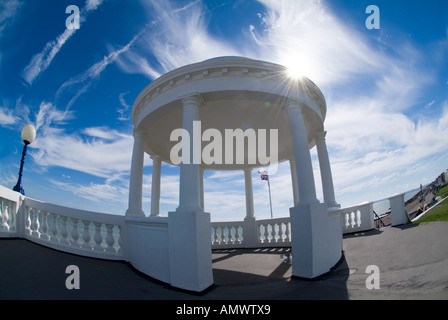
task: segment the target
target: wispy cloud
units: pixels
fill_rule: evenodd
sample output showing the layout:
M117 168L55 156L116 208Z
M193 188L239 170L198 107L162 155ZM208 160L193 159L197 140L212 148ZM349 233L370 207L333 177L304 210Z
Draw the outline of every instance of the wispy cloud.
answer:
M327 99L328 110L325 125L328 132L327 140L337 193L341 196L396 183L402 179L407 168L424 163L425 159L436 156L448 148L448 143L443 138L447 133L446 109L438 120L433 120L418 116L408 111L435 105L435 102L420 101L427 88L436 82L437 64L428 63L427 52L423 52L405 37L401 42L388 43L381 39L372 40L362 33L363 23L356 29L350 21L342 21L321 1L284 1L260 0L267 10L259 14L260 26L248 26L260 59L274 61L287 66L297 68L319 85ZM318 163L314 160L315 174L319 180Z
M371 109L368 110L368 118L362 113L353 109L341 108L336 111L334 116L328 119L327 125L328 133L327 142L330 148L332 159L333 176L338 194L342 196L348 194L380 186L392 185L399 181L409 177L412 173L408 169L417 166L424 166L427 160L444 153L448 146L448 141L444 138L448 133L448 108L445 107L439 119L420 118L416 123L402 113L394 113Z
M62 84L58 90L56 94L57 98L66 89L79 84L81 88L77 90L76 94L72 97L66 106L66 110L69 110L71 106L75 103L78 98L88 90L93 80L97 79L106 68L109 65L115 62L115 61L120 55L129 50L129 49L140 36L140 32L132 38L131 41L124 46L111 52L101 60L97 62L90 67L85 71L71 78Z
M309 77L319 84L337 81L345 79L353 74L365 73L369 70L380 67L379 62L374 56L362 37L358 33L341 22L327 9L321 1L285 1L259 0L268 10L260 14L261 26L250 26L251 34L260 48L259 56L276 61L284 65L301 71L301 73Z
M91 135L91 131L85 130L82 135L67 134L61 129L50 127L44 132L41 131L40 135L33 145L33 149L32 156L39 167L46 168L54 166L67 168L73 170L90 174L94 176L105 178L109 178L114 175L124 174L129 171L132 151L133 140L132 135L127 135L112 129L102 128L96 128L96 131L102 131L102 137L107 136L111 138L106 139Z
M119 95L119 99L121 107L116 110L119 112L120 116L118 119L122 121L126 121L130 119L130 112L132 108L132 106L127 103L124 97L125 95L129 93L130 92L124 92L126 93L122 93Z
M172 1L141 1L141 2L152 22L147 25L142 37L135 49L129 51L117 60L119 67L126 73L140 73L151 79L156 78L166 72L184 65L223 55L241 55L242 51L233 44L223 39L219 39L208 31L208 26L204 14L204 9L201 1L193 1L181 7L176 7ZM147 56L155 57L156 62L150 63Z
M17 13L20 7L22 6L23 2L18 0L0 0L0 37L2 36L4 31L10 22L13 20Z
M24 69L22 73L23 79L30 85L49 67L55 57L68 40L75 34L78 29L70 29L66 28L57 38L46 43L43 49L32 57L30 62ZM80 11L80 24L84 23L88 14L96 10L104 0L87 0L85 6Z
M38 167L45 169L52 167L61 167L86 173L95 176L107 179L115 179L128 172L130 168L129 164L131 159L133 140L132 135L119 132L116 130L105 127L92 127L83 129L78 133L69 134L62 127L63 121L69 121L73 116L70 112L66 113L59 110L51 103L43 102L36 116L36 127L38 132L38 136L36 140L31 146L32 150L30 153Z
M15 124L18 120L19 118L13 114L13 111L6 108L0 107L0 125L2 126L6 126Z

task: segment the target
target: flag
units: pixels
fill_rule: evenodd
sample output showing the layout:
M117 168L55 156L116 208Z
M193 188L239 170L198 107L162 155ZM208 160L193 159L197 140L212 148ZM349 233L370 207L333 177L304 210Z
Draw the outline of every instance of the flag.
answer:
M265 171L261 172L260 171L261 176L261 180L265 180L268 181L268 173Z

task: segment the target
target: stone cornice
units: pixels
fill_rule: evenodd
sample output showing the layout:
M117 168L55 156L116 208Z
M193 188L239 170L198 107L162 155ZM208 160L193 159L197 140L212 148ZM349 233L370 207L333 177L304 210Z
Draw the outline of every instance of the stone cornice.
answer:
M226 77L242 77L264 79L277 82L281 84L288 80L287 71L286 67L277 64L261 61L237 57L220 57L188 65L169 72L150 83L139 95L135 100L132 111L132 119L135 126L139 116L142 111L149 103L160 95L173 89L188 83L208 79L216 79ZM325 100L321 92L313 82L306 78L299 81L306 84L307 94L313 99L320 110L319 110L324 121L326 110ZM289 81L298 81L293 79Z

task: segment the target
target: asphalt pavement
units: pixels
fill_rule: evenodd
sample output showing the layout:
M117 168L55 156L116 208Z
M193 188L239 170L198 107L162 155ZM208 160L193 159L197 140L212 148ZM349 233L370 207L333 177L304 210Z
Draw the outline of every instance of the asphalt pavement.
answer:
M55 300L189 300L316 300L329 299L333 300L362 299L448 299L448 222L432 222L387 228L343 236L343 257L330 272L314 280L307 280L291 276L291 265L289 261L291 250L287 248L216 250L212 254L215 285L201 294L194 294L176 289L139 273L126 262L101 260L74 255L47 248L23 239L0 239L0 299ZM75 284L72 277L75 273L66 270L71 264L79 268L79 288L67 289Z

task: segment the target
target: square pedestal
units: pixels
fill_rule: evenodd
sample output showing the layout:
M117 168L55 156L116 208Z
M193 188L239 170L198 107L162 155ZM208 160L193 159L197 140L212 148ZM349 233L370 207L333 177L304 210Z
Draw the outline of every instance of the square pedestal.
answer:
M291 233L292 241L292 275L311 279L321 275L329 271L337 263L341 256L342 252L342 232L340 218L329 218L326 205L323 203L313 203L304 205L298 204L296 207L290 208Z
M202 211L177 211L168 213L168 228L169 248L170 270L171 285L178 288L193 291L200 292L210 287L213 283L211 244L211 236L210 232L211 228L210 218L210 214Z

